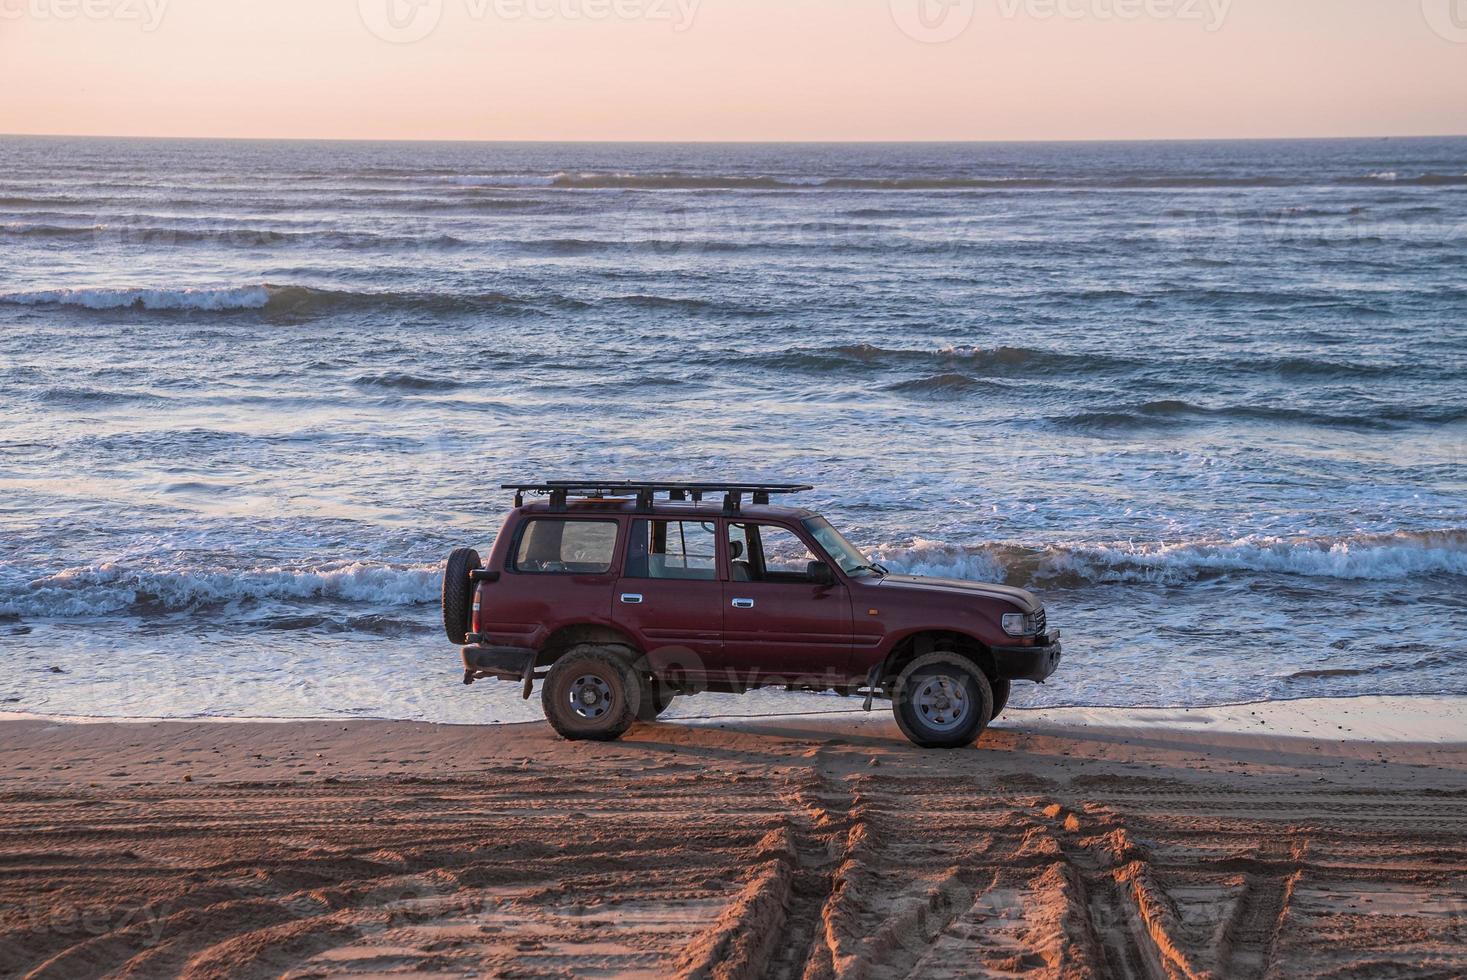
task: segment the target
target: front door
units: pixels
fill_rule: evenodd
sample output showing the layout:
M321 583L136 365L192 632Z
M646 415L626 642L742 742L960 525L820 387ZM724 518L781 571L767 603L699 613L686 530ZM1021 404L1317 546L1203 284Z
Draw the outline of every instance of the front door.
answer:
M833 584L820 584L809 568L820 554L814 545L790 527L771 523L731 521L727 525L728 580L723 583L725 639L724 659L728 670L735 671L746 684L752 676L764 682L807 683L822 687L845 680L852 647L852 624L848 588L838 580Z
M613 594L613 620L636 639L658 673L697 679L722 661L723 608L717 548L717 520L668 520L636 518L631 522L622 573Z

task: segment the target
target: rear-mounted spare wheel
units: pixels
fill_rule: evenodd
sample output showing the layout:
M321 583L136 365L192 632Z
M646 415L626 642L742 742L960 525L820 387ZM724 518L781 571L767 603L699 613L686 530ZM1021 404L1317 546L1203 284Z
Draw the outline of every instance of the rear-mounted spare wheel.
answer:
M444 627L450 642L460 646L465 643L468 630L474 584L469 577L472 572L482 567L478 552L471 548L458 548L451 553L445 567L442 590L442 608Z

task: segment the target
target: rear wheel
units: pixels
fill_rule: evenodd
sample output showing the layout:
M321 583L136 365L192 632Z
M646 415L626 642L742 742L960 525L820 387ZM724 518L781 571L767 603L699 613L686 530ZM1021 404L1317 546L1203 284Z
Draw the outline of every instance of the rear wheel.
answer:
M994 698L988 680L975 664L955 653L935 652L917 658L903 670L896 681L893 700L893 712L899 728L910 741L921 747L956 748L972 744L991 719Z
M465 644L472 602L473 583L470 579L470 573L482 567L478 553L473 548L460 548L451 552L445 567L442 588L442 611L444 627L450 642L459 645Z
M582 644L570 649L554 663L542 688L542 706L547 720L562 737L572 740L613 740L621 736L637 718L642 708L643 684L639 675L616 648Z
M1008 678L990 681L993 698L993 704L990 721L999 716L1006 706L1009 700L1011 692L1011 682Z

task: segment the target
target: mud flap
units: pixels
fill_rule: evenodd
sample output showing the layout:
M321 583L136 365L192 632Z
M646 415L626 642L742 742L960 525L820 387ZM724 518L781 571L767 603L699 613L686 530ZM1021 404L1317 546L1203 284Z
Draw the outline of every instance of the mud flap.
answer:
M522 678L522 700L530 700L532 693L535 667L537 658L533 654L527 658Z
M868 672L866 680L866 685L867 689L863 706L863 710L869 713L872 709L872 705L878 677L881 672L883 664L879 663Z

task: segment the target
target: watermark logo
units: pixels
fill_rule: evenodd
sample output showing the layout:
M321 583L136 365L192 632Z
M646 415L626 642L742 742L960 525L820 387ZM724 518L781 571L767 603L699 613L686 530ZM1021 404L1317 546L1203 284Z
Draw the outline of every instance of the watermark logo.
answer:
M169 0L0 0L0 20L72 21L81 20L101 21L106 20L137 22L143 32L153 32L159 27L166 13Z
M1467 45L1467 0L1422 0L1422 13L1428 24L1437 35L1450 42Z
M1087 20L1110 21L1164 20L1201 23L1206 31L1215 32L1221 28L1230 11L1233 0L998 0L999 13L1003 18L1012 20L1022 16L1038 20L1062 19L1072 21Z
M691 27L702 0L454 0L463 4L463 12L471 22L490 20L502 22L531 21L603 21L612 19L670 23L674 32L681 33ZM423 40L435 31L444 17L444 0L358 0L360 18L370 33L389 43L404 44Z
M443 11L443 0L358 0L359 13L363 24L371 33L380 39L395 44L408 44L424 39L434 31L440 22Z
M889 0L892 17L899 29L908 36L922 43L937 44L955 39L969 27L975 15L975 0Z
M1013 21L1022 18L1040 21L1062 20L1137 21L1145 19L1200 23L1207 32L1215 32L1222 27L1231 9L1233 0L994 0L999 19ZM968 28L975 16L975 0L889 0L892 16L898 27L908 36L925 43L939 43L955 39ZM1439 2L1467 3L1467 0L1439 0Z

